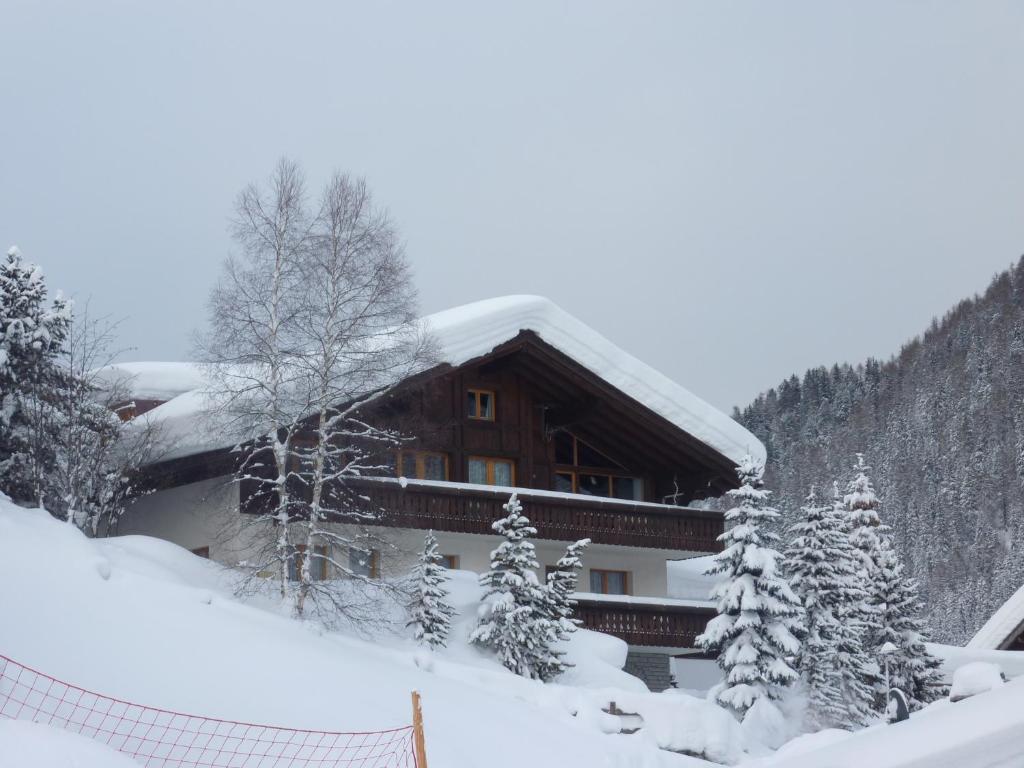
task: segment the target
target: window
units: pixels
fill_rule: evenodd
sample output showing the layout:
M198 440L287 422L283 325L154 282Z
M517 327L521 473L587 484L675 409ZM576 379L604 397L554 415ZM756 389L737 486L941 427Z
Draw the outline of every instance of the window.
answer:
M629 595L629 581L628 572L607 570L591 569L590 574L590 591L593 593L615 595Z
M495 420L495 393L492 391L476 389L469 389L467 393L467 414L470 419L493 421Z
M379 578L379 552L376 550L367 550L354 547L349 549L349 568L353 574L370 578Z
M554 490L563 492L627 500L643 500L643 479L616 474L614 470L623 468L568 432L560 431L554 435L555 458L557 466L554 479Z
M447 570L457 570L459 567L459 555L440 555L441 563Z
M397 470L399 476L416 479L431 480L448 480L449 475L448 468L448 458L447 454L436 452L412 450L414 451L400 451L398 455Z
M311 580L316 581L326 580L328 571L328 546L314 546L314 554L309 563ZM299 581L301 577L301 572L307 549L305 545L295 545L292 549L292 555L288 562L288 578L293 581Z
M470 457L468 463L468 479L470 483L501 486L513 486L515 479L513 460L481 457Z

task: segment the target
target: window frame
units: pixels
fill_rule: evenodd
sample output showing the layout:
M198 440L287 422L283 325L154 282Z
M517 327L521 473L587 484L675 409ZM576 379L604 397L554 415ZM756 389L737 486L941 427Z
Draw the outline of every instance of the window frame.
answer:
M441 558L443 567L448 570L460 570L460 556L456 554L440 554L439 557Z
M314 553L317 557L311 561L311 581L324 581L328 579L330 553L328 545L314 545ZM307 544L294 544L292 558L294 563L295 573L295 578L293 579L289 568L289 581L297 582L301 581L301 571L307 548ZM315 567L318 567L318 572L313 572Z
M595 467L579 464L579 445L584 442L567 430L562 430L572 441L572 464L553 462L553 480L557 481L557 475L569 475L571 480L571 493L579 495L593 495L591 494L580 494L579 487L579 475L591 475L609 478L609 495L605 497L594 497L623 501L642 501L646 498L645 494L647 483L642 476L628 474L627 468L619 466L619 471L604 467ZM639 484L640 498L621 498L615 495L615 483L616 479L629 479ZM591 450L601 453L590 445Z
M372 579L380 579L380 551L374 548L366 549L351 545L348 547L349 559L349 570L355 573L355 569L352 566L352 556L354 552L357 552L369 554L368 574L356 574L361 577Z
M516 460L504 457L493 457L478 455L469 455L466 461L466 474L467 482L471 482L469 469L471 461L481 461L485 463L487 480L484 484L489 486L502 487L507 486L498 486L494 481L494 469L497 462L507 463L510 467L510 486L506 487L516 487Z
M403 475L404 459L409 456L414 456L415 460L416 476L408 479L427 480L424 469L425 465L424 460L428 457L439 457L443 460L444 466L444 476L443 481L450 481L450 465L449 456L446 452L416 449L400 449L396 451L396 476L401 477L410 477L407 475Z
M632 575L630 571L613 569L595 568L590 568L589 580L588 585L592 591L593 585L593 578L594 574L600 574L601 580L602 591L594 594L601 594L613 596L628 596L632 595ZM624 592L620 593L610 593L608 590L609 575L618 574L623 576Z
M475 421L496 422L496 395L496 391L492 390L474 387L469 387L466 394L474 396L474 406L477 416L467 412L467 418ZM480 416L481 410L481 395L489 395L491 404L490 416Z

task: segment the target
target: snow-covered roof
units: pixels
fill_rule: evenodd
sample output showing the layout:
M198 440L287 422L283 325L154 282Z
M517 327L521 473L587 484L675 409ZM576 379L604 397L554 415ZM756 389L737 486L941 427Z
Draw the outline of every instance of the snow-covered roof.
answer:
M763 461L767 452L757 438L725 414L648 365L623 350L546 298L527 295L514 295L480 301L424 316L421 321L438 346L440 362L456 367L484 355L526 330L534 332L545 342L620 391L736 463L747 453ZM146 416L163 424L164 438L177 441L165 457L183 456L227 445L229 438L219 430L198 428L192 421L203 411L202 376L196 367L188 363L130 363L113 367L134 376L138 391L134 391L136 398L159 392L173 397Z
M974 649L998 649L1009 637L1013 632L1024 624L1024 586L1022 586L1006 601L980 629L968 643L966 647Z
M600 334L544 297L527 295L512 295L472 303L430 315L424 319L442 348L442 359L454 365L460 365L486 353L524 330L534 331L546 342L602 379L730 459L737 462L747 453L762 461L766 458L765 448L756 437L729 417L666 376L618 347Z
M204 385L204 379L201 371L195 364L184 362L134 362L109 365L97 371L98 378L109 385L123 387L133 398L166 401L192 390L201 389Z

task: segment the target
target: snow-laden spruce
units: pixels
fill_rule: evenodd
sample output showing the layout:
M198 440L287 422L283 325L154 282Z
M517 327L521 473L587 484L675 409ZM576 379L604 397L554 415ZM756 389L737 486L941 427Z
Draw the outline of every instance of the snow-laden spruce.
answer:
M834 645L834 667L835 683L839 688L845 714L838 727L852 729L868 725L876 717L874 682L877 678L878 667L868 652L869 627L863 623L862 613L869 597L865 586L861 554L854 545L849 535L847 508L837 484L833 482L833 498L826 517L827 528L843 533L835 538L837 568L843 577L828 596L832 611L836 619Z
M438 550L438 543L433 531L428 531L424 540L424 545L417 564L412 571L414 586L413 598L410 607L410 619L407 626L412 628L414 639L432 649L446 646L454 610L449 602L449 593L445 586L448 579L447 573Z
M921 609L917 583L905 575L904 568L888 537L883 536L878 561L879 575L876 581L879 591L876 596L878 612L878 626L875 636L877 654L884 645L892 649L879 663L887 673L890 687L901 689L912 712L946 695L946 689L940 670L940 661L930 654L925 646L926 632L920 615Z
M865 596L849 605L849 619L863 629L862 647L872 663L865 666L861 673L863 682L874 689L874 710L882 712L886 705L886 698L877 651L883 643L879 637L879 625L881 578L879 562L881 558L882 542L889 529L882 525L878 512L880 503L868 473L872 470L865 462L863 454L857 453L854 468L854 477L849 483L843 500L847 530L850 540L860 557L859 572Z
M539 582L536 572L539 567L533 543L528 539L536 534L536 530L522 513L522 506L514 492L504 507L507 516L492 523L493 530L505 539L491 554L490 569L480 576L480 584L487 588L479 611L477 624L469 637L470 642L490 648L505 667L517 674L529 678L550 679L551 670L561 669L560 659L552 651L551 645L557 638L557 622L552 618L547 590Z
M718 663L725 672L725 680L712 690L713 699L742 717L760 700L775 701L781 697L783 689L796 681L798 676L787 660L799 653L800 603L779 569L780 554L773 547L779 538L767 528L779 515L768 503L770 492L763 488L764 465L748 456L736 467L741 487L728 492L737 505L724 515L729 528L718 538L726 545L707 572L723 577L711 594L717 601L717 615L697 639L697 644L704 649L718 654Z
M861 644L862 632L844 624L847 606L864 598L859 571L859 556L850 542L845 529L845 513L836 490L832 504L821 504L812 488L802 509L805 519L790 529L794 537L786 553L786 570L794 590L804 606L805 616L804 636L799 659L800 672L808 695L806 725L813 730L832 727L850 728L863 724L872 693L863 683L857 671L866 661Z
M589 539L583 539L569 545L563 555L557 562L554 569L548 573L544 591L544 611L552 623L552 631L556 641L566 641L582 622L574 616L576 602L572 597L577 591L579 574L582 564L581 553L591 543ZM549 657L538 672L541 679L550 680L562 673L569 664L565 662L563 652L552 647L549 651Z
M57 400L63 377L58 360L70 326L70 306L60 295L48 303L46 283L41 269L36 265L24 261L19 250L12 246L0 268L0 489L16 501L29 502L42 507L48 490L48 476L56 462L55 443L59 427L53 403Z
M892 542L890 528L882 523L879 512L880 503L869 475L870 468L858 453L853 477L844 500L851 541L860 553L867 600L857 604L865 630L864 645L866 654L875 660L876 669L865 677L865 682L874 682L876 710L884 709L887 701L884 670L888 665L890 685L903 691L911 708L916 710L944 694L938 670L939 662L927 653L916 583L907 578ZM895 648L890 653L882 654L882 647Z

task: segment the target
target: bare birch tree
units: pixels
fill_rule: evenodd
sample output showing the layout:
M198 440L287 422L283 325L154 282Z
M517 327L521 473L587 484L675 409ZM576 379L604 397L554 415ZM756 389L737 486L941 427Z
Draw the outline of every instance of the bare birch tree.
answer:
M274 536L259 535L248 553L243 590L256 587L255 577L274 571L283 600L289 600L295 582L293 611L302 616L313 602L321 616L356 613L352 583L372 581L337 555L358 550L367 533L352 531L380 514L346 484L347 478L391 472L386 457L401 438L395 428L375 426L366 411L382 394L429 359L429 346L416 318L416 298L398 234L386 214L374 208L365 184L337 174L324 190L315 213L308 206L301 173L294 163L281 161L266 190L250 186L239 197L234 235L243 253L228 262L210 301L210 329L199 345L210 383L211 428L230 431L239 444L240 467L235 476L243 507L258 512L244 516L248 524L271 530Z
M358 546L346 529L326 522L357 524L373 521L381 514L346 484L346 479L389 471L391 466L382 460L402 441L398 430L372 423L364 411L369 404L432 358L431 346L416 317L416 294L397 231L386 213L375 208L364 180L336 173L324 190L314 232L303 258L303 292L300 328L301 350L296 359L310 405L310 426L314 440L303 450L302 477L309 493L309 505L303 510L305 537L295 612L302 615L309 599L333 611L346 612L345 597L333 580L321 578L329 572L352 579L364 579L334 554Z
M293 361L298 342L301 259L309 244L311 221L307 210L304 178L296 163L282 159L264 188L253 184L244 189L237 199L232 233L241 253L227 260L209 301L209 329L198 340L198 355L208 377L208 402L215 419L210 428L226 431L255 448L244 452L235 479L241 484L242 504L263 509L247 519L252 525L274 530L273 543L260 549L247 564L251 578L272 569L278 579L281 599L288 598L290 566L295 556L289 538L293 514L289 475L293 468L295 434L309 406L296 379Z

